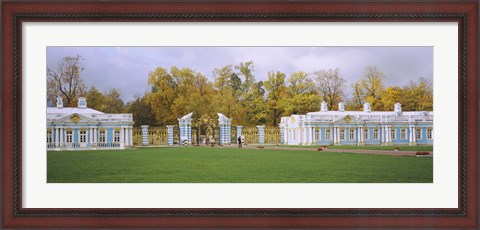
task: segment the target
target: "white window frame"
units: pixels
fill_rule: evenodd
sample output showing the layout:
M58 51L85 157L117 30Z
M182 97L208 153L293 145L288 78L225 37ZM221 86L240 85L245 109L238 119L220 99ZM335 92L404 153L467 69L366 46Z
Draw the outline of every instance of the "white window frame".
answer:
M53 141L53 133L50 129L50 131L47 131L47 143L52 143Z
M67 143L73 143L73 131L71 131L67 130L65 134L65 138L66 136L65 141Z
M345 129L340 129L339 132L339 138L341 141L345 141L346 139L345 140L346 136L345 133ZM343 134L343 138L342 136Z
M379 130L378 129L374 129L373 132L373 139L375 140L379 140L380 139L379 134Z
M416 130L415 128L415 136L416 140L421 140L422 138L422 130L421 128L417 128Z
M405 128L402 128L400 131L400 139L404 140L408 139L406 137L407 133Z
M349 129L349 140L355 140L355 130L353 129Z
M321 140L321 129L314 129L315 135L315 140Z
M363 136L364 134L364 140L369 140L369 130L370 129L366 128L364 130Z
M390 131L391 140L395 140L396 138L397 131L396 128L391 128Z
M432 131L434 130L431 128L427 128L426 135L427 135L427 139L430 140L433 138Z
M86 143L86 138L87 140L86 135L86 131L84 131L80 130L79 133L79 139L80 141L78 142L82 143Z
M102 143L106 143L106 132L105 130L101 130L100 132L99 130L99 142Z
M327 141L331 141L331 129L326 129L325 132L325 140Z
M119 143L120 141L120 131L116 130L114 130L113 141L115 143Z

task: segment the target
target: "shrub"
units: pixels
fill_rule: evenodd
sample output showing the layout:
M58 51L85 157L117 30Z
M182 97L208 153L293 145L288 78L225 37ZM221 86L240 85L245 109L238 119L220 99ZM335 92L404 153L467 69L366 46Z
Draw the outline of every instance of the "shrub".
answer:
M257 146L257 149L264 149L264 146Z
M431 153L427 152L416 152L416 154L417 156L422 155L428 155Z
M317 151L322 151L323 149L323 147L319 148L318 147Z

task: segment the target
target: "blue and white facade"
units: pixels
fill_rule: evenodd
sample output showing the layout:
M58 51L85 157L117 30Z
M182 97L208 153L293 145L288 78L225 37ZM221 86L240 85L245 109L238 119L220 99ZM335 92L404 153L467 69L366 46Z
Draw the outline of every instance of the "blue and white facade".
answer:
M231 119L227 117L221 113L217 113L218 117L219 138L218 143L223 145L226 144L231 144ZM178 119L179 123L179 127L180 139L183 140L187 140L187 143L190 144L192 143L192 117L193 113L190 113Z
M218 121L219 121L219 139L219 144L225 145L230 144L231 144L231 119L227 117L221 113L217 113L218 117L219 117Z
M133 145L132 137L133 131L133 118L132 114L107 114L87 107L87 103L84 97L79 98L78 107L63 107L62 97L57 97L57 107L47 107L47 149L52 150L103 149L123 149L127 146Z
M281 118L280 128L281 143L288 145L394 145L433 145L433 112L425 111L402 111L399 103L395 104L394 111L371 111L369 103L365 103L363 111L345 111L343 102L339 103L339 111L327 111L327 105L324 101L321 106L321 111L308 113L305 115L293 115Z

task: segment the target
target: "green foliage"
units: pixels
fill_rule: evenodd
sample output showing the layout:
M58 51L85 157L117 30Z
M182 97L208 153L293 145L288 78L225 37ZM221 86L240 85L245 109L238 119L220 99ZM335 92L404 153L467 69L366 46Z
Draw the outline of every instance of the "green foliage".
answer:
M142 125L156 126L155 115L153 112L152 108L148 102L147 99L146 95L145 95L141 97L137 96L134 100L129 102L126 107L126 112L132 114L134 118L134 125L135 127L139 127Z
M47 183L54 183L433 183L433 157L415 157L321 152L309 150L292 150L217 148L188 147L184 148L175 147L171 148L150 148L102 151L47 152Z
M402 104L404 97L403 98L404 91L399 87L387 87L383 92L381 96L381 103L383 106L383 110L387 111L391 111L394 109L394 105L399 102Z
M408 85L403 88L403 92L402 103L403 104L402 108L403 110L420 111L433 111L433 84L431 80L424 78L420 78L417 82L410 81Z
M300 114L305 114L312 111L318 111L320 106L321 100L320 96L315 88L315 84L312 79L309 78L309 74L302 72L293 72L288 80L287 94L288 96L285 103L285 111L283 115Z
M383 81L385 77L385 74L379 70L379 68L375 66L367 66L365 69L361 79L352 85L353 89L353 97L355 101L359 107L363 106L363 102L369 102L371 106L372 110L377 111L383 110L384 108L381 100L381 96L384 90L384 86Z
M325 69L310 73L300 71L292 73L288 79L284 73L277 71L268 72L268 80L257 82L254 73L254 65L252 61L241 62L237 65L229 65L213 70L214 81L210 82L204 75L189 68L180 69L173 65L169 70L159 66L148 74L148 84L151 89L148 93L125 104L122 100L118 89L112 89L104 94L92 86L88 92L80 76L82 69L80 56L71 57L67 56L60 61L55 69L48 68L47 75L47 97L49 104L55 104L56 98L60 94L64 99L64 105L76 107L78 96L86 94L88 107L107 113L119 113L126 112L133 113L135 125L148 124L153 124L162 126L176 124L179 118L191 112L197 117L204 115L215 117L217 113L222 113L232 119L233 125L240 125L251 126L263 124L277 126L282 116L288 116L292 114L303 114L319 110L322 101L327 102L329 110L336 110L339 102L344 101L347 110L362 110L364 102L370 102L373 110L392 110L394 104L400 102L404 111L433 110L433 89L431 80L422 78L403 87L390 87L385 89L383 82L385 75L375 66L367 66L360 80L352 84L352 98L346 99L344 93L346 80L342 76L339 69Z
M268 72L268 80L264 83L267 91L268 89L267 104L267 109L269 116L269 120L273 126L277 126L284 111L285 105L287 98L287 88L285 82L286 75L284 73L277 71L276 73L272 72Z
M105 94L103 94L96 89L96 88L92 86L86 95L87 102L87 106L90 108L101 111L107 113L123 113L125 109L124 101L120 98L120 94L117 89L113 88Z

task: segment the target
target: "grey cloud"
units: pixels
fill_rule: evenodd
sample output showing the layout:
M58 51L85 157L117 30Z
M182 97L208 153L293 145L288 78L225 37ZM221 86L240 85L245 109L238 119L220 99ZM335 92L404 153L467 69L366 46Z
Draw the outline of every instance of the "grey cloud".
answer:
M147 82L148 73L158 67L169 68L174 65L180 68L188 67L202 73L213 81L212 69L242 62L253 61L255 66L255 76L258 81L266 80L268 71L279 71L284 72L288 75L297 71L314 72L322 69L339 68L342 74L347 80L348 86L359 79L367 65L376 65L386 74L385 85L390 86L403 86L411 80L416 80L420 77L433 78L433 47L47 47L47 66L54 67L62 57L69 55L73 56L77 54L83 56L83 67L85 67L82 77L88 86L94 86L100 90L105 91L111 88L118 88L124 100L132 100L135 95L142 94L149 89ZM347 97L351 91L347 86Z

